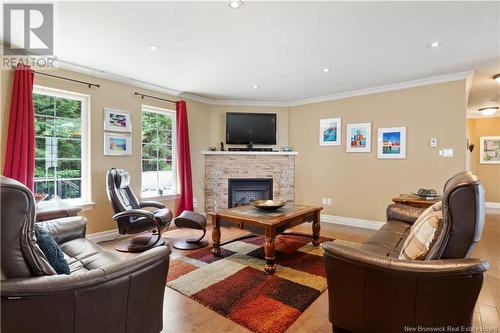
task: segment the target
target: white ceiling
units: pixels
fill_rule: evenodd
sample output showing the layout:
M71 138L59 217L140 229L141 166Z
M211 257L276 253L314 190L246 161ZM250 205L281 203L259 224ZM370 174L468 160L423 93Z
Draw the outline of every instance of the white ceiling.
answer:
M226 1L213 2L59 2L56 17L56 54L61 60L142 81L181 92L216 99L285 102L477 69L488 71L498 69L500 44L500 2L244 2L244 6L237 10L230 9ZM443 43L439 48L430 48L426 45L437 40ZM146 46L151 43L159 45L160 50L150 51ZM330 73L323 73L325 67L332 68Z

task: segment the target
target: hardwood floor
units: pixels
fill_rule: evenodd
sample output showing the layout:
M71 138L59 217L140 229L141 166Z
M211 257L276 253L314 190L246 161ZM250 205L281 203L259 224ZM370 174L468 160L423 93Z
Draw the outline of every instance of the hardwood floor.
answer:
M499 332L500 326L500 210L487 212L486 222L482 238L473 256L483 258L489 261L490 268L486 275L484 284L474 314L474 326L486 328L490 332ZM196 302L167 287L165 291L163 332L174 333L201 332L215 332L219 333L230 332L251 332L245 328L218 314ZM326 290L298 319L287 331L287 333L326 332L331 332L331 325L328 319L328 296ZM321 236L357 242L363 242L374 232L370 230L331 224L322 223ZM167 238L173 240L191 237L197 231L182 229L173 229L163 235ZM222 242L236 237L246 233L244 230L223 228L222 233ZM310 233L310 227L307 223L291 230ZM172 259L190 252L173 249ZM101 245L109 248L113 248L113 241ZM207 231L206 239L210 240L211 232Z

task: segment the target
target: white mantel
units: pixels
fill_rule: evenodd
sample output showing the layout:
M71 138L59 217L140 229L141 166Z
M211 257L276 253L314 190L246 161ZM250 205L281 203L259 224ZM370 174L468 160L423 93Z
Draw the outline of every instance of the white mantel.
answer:
M298 152L292 151L288 152L282 151L202 151L201 153L204 155L269 155L278 156L282 155L283 156L298 155Z

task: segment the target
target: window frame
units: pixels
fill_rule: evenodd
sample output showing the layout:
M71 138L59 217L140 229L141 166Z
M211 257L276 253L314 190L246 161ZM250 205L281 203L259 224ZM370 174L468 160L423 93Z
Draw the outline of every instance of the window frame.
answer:
M176 111L174 110L163 108L142 104L141 107L141 121L140 126L141 130L140 149L140 159L141 181L141 198L177 198L179 194L177 163L177 126ZM173 189L169 192L160 194L146 193L143 190L142 184L143 162L143 143L142 139L143 135L143 129L142 125L143 115L144 112L150 112L165 115L169 115L173 117L172 126L172 176L174 183ZM158 170L155 172L159 172Z
M81 135L80 139L81 145L81 198L60 199L64 202L71 205L79 205L92 204L91 200L92 196L91 192L90 149L90 95L47 87L38 85L33 85L33 94L38 94L52 96L58 98L63 98L81 101ZM54 200L49 200L50 202Z

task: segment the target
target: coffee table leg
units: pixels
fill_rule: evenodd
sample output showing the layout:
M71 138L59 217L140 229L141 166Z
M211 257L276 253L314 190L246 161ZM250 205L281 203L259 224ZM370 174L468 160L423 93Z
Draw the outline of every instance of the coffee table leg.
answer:
M273 238L266 238L265 248L264 246L266 263L264 269L267 274L272 274L274 273L276 269L274 261L275 261L275 245L274 243L275 239Z
M220 243L221 234L220 229L220 218L217 216L212 216L212 234L213 246L211 252L213 256L221 256Z
M320 239L319 241L320 235L320 213L318 212L316 212L314 216L314 220L312 226L313 237L313 241L312 242L313 246L319 246L320 244Z

